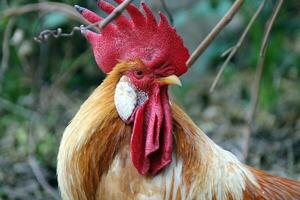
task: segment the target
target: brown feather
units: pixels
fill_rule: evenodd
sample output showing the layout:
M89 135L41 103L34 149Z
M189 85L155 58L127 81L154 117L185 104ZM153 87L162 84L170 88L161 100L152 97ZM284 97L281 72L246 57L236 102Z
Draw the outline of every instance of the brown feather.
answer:
M170 178L170 185L154 185L152 176L141 176L132 165L129 152L129 144L131 132L131 125L126 125L119 117L114 104L114 95L115 87L124 71L143 65L138 61L119 63L103 82L84 103L72 121L66 129L60 146L58 158L58 174L59 186L64 199L84 200L107 199L135 199L141 192L145 195L156 195L161 198L172 199L182 199L181 194L185 191L183 198L187 198L189 192L192 198L201 196L206 199L210 195L212 199L217 199L221 195L223 199L242 199L259 199L263 200L276 199L300 199L300 183L295 181L273 176L243 165L231 154L223 150L212 142L193 122L175 103L171 103L173 123L174 152L176 156L172 162L176 164L180 159L183 165L179 183L176 179L173 167L171 177L160 177L165 179ZM112 170L114 163L118 163L121 172ZM170 193L167 197L166 187L170 187ZM178 188L175 188L175 180L179 184ZM232 185L239 187L233 188Z
M109 75L104 81L92 94L84 103L74 118L66 129L61 142L58 158L58 179L67 179L59 182L63 197L71 195L73 199L86 199L91 200L95 199L95 195L100 181L100 177L107 171L116 154L123 145L127 137L130 137L131 130L131 126L127 125L121 120L116 111L114 103L114 95L115 87L123 72L140 64L139 61L134 62L120 63ZM86 133L81 133L82 128ZM77 192L80 188L84 191ZM84 134L79 136L79 133ZM74 172L70 173L71 169ZM67 191L63 191L65 188Z
M204 167L200 167L201 163L198 155L195 157L195 153L199 152L200 150L195 142L195 138L197 138L197 130L195 129L196 125L194 125L193 121L174 103L172 103L173 128L174 132L175 153L178 157L183 158L184 167L183 168L184 176L185 180L184 181L188 184L187 188L188 190L194 176L195 170L201 172Z
M260 187L261 188L254 187L250 184L247 185L246 190L244 193L244 199L267 200L296 200L300 199L300 182L299 182L281 177L275 176L253 168L249 167L250 171L254 174Z

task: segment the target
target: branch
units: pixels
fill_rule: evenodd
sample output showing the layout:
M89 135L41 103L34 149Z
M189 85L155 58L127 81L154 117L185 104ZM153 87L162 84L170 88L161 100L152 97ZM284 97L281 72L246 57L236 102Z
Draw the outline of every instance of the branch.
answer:
M270 35L271 30L273 26L274 22L277 17L280 10L284 1L285 0L279 0L277 5L274 10L273 14L270 19L268 23L267 22L266 27L259 55L258 63L257 64L255 78L251 94L252 99L251 100L250 110L246 116L247 125L247 129L245 133L245 145L243 151L243 158L245 161L248 155L249 146L251 133L252 131L252 127L254 116L256 110L259 97L260 88L260 84L263 70L266 52Z
M63 33L62 29L60 28L55 29L57 30L50 30L48 29L42 31L42 33L41 31L37 37L34 37L34 40L38 42L42 42L48 40L50 36L55 37L53 38L66 37L70 37L74 35L76 31L81 31L81 28L76 26L72 28L71 32L67 33Z
M35 157L31 155L31 156L28 157L28 162L38 182L46 192L48 192L54 199L58 200L60 199L59 195L55 189L49 185L49 184L46 180L37 162Z
M163 8L167 15L170 21L171 25L173 25L174 20L172 14L167 5L165 1L166 0L160 0L161 3Z
M233 17L237 12L241 6L243 2L243 0L236 0L235 2L230 9L218 23L209 34L199 45L196 49L191 55L189 59L186 64L187 64L188 67L191 67L194 63L203 53L208 47L220 32L232 19Z
M102 21L91 24L87 26L80 25L82 26L78 27L73 27L72 31L69 33L63 33L61 28L55 29L57 30L45 30L41 32L38 36L34 38L36 41L41 42L46 40L51 36L55 38L62 37L69 37L73 35L76 31L80 31L85 30L92 28L96 28L97 27L100 31L107 25L117 17L124 11L128 4L129 4L134 0L126 0L123 2L115 8L113 12L110 14Z
M18 116L22 116L22 117L27 118L34 117L32 118L37 119L41 117L34 111L20 105L14 103L6 99L2 96L0 96L0 109L4 109L3 108L13 113Z
M49 2L43 2L41 3L30 4L20 7L10 8L6 10L1 14L0 15L0 20L4 18L21 15L26 14L31 12L52 11L60 11L67 15L69 17L75 20L85 24L89 24L89 22L82 18L82 16L76 11L75 11L73 7L63 3ZM63 31L59 28L56 30L45 30L40 33L38 37L33 39L38 41L42 41L40 37L45 36L42 39L48 39L49 36L52 36L56 38L61 36L63 37L67 37L73 35L76 30L80 31L80 27L76 27L70 32L72 33L65 34L61 32Z
M115 8L113 12L106 17L103 21L92 24L86 27L87 29L92 27L95 26L99 26L97 27L101 30L107 25L121 14L125 9L133 0L126 0L123 2Z
M230 53L221 67L210 88L210 92L213 92L220 78L228 64L231 59L235 54L240 47L249 31L256 19L261 12L266 2L266 0L263 0L255 13L250 20L248 24L242 34L236 45L232 47L223 53L222 56L225 56L225 54Z
M43 3L38 3L30 4L20 7L11 8L7 9L0 14L0 20L4 19L3 18L21 15L32 12L36 12L43 11L47 12L52 11L60 11L64 13L70 17L78 21L85 22L85 21L78 12L75 11L73 7L63 3L51 2L41 2Z
M1 83L3 79L4 75L5 72L8 66L9 57L10 53L9 48L9 41L15 21L14 19L10 19L6 28L4 32L4 34L2 46L2 56L0 68L0 91L2 90Z

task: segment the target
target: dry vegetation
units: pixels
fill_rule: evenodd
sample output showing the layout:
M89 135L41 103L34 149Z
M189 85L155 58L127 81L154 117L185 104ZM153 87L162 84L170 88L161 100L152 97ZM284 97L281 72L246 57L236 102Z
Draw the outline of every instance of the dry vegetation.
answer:
M41 30L61 28L66 32L83 23L70 5L77 4L96 10L95 1L61 0L59 6L52 1L53 10L46 6L39 12L33 7L33 3L40 3L36 0L5 0L0 2L0 42L1 46L0 89L0 199L57 199L56 164L56 156L61 135L68 122L94 88L100 84L105 75L97 68L88 45L82 36L77 32L71 37L50 38L46 42L38 43L33 39ZM183 78L183 88L172 88L173 97L180 103L199 126L216 142L242 159L247 140L245 132L249 129L246 117L251 109L251 88L253 84L266 22L273 13L278 1L268 1L253 24L239 49L231 58L213 93L209 92L210 87L225 59L219 56L227 49L235 45L262 1L253 1L247 0L230 23L214 41ZM300 4L297 0L285 1L271 31L269 47L267 48L260 88L258 105L251 126L250 148L246 163L272 173L300 180L300 44L299 14ZM196 49L197 46L232 5L234 1L211 1L207 0L183 2L179 1L166 1L169 10L172 14L175 25L190 49ZM151 1L151 7L155 10L163 10L161 1Z

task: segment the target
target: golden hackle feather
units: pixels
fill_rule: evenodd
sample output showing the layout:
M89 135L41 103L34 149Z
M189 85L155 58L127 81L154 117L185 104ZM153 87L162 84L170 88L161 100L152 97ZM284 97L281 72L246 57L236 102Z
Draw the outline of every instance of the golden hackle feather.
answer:
M298 182L272 176L241 164L234 155L224 150L211 141L176 104L171 102L173 120L174 158L170 166L156 176L141 176L132 165L129 152L129 147L131 132L131 126L124 123L117 114L114 103L114 94L115 88L123 72L142 65L140 61L133 61L119 63L102 83L85 102L64 132L58 155L58 181L63 199L82 200L107 199L151 199L214 199L218 200L237 199L259 199L263 200L276 199L300 199L300 186Z
M113 102L115 87L120 77L122 72L127 70L136 63L131 63L126 65L119 64L118 70L112 71L108 77L92 94L84 103L76 115L65 130L60 146L58 157L58 173L59 185L63 198L70 199L70 198L84 200L91 200L95 199L95 194L101 177L108 169L112 160L125 141L125 138L130 136L131 131L131 127L125 124L119 117L117 113Z
M259 170L249 167L250 171L254 174L260 186L260 190L250 184L247 187L246 191L244 192L245 198L245 199L270 200L296 200L300 199L300 182L288 179L281 177L271 175Z

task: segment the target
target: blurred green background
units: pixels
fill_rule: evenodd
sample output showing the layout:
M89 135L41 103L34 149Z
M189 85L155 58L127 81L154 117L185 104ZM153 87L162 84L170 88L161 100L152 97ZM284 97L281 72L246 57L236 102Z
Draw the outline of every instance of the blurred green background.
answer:
M71 6L77 4L98 12L94 0L64 0L58 1L30 0L1 0L0 5L0 115L0 199L57 199L56 158L59 142L65 127L84 101L106 76L96 66L89 44L78 32L71 37L50 38L47 42L37 43L33 39L41 30L61 28L66 32L83 23ZM225 50L235 45L245 27L261 1L246 0L243 6L233 20L221 33L213 43L183 78L183 88L171 88L173 98L180 103L200 128L218 144L242 158L242 150L245 145L245 116L249 109L251 94L251 87L254 81L255 70L265 25L277 1L269 0L245 40L242 46L227 67L215 91L211 94L209 88L221 65L225 61L220 56ZM272 30L263 73L259 101L250 142L249 155L245 163L274 174L300 180L300 12L300 1L296 0L285 1ZM174 24L191 52L196 48L198 44L231 6L234 1L226 0L168 0L166 2L174 18ZM50 5L44 6L42 11L37 11L34 6L38 3L48 3L59 2L66 4L58 9ZM160 0L147 1L154 11L163 10Z

